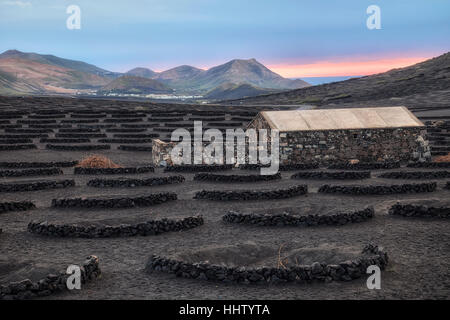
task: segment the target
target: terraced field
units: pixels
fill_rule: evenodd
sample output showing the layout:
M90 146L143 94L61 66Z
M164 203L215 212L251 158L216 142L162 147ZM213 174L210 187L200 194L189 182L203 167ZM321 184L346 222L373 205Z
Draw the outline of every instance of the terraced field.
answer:
M413 167L403 164L381 167L366 165L323 167L284 167L278 176L261 179L256 168L249 166L243 168L223 167L204 173L205 169L188 167L183 170L153 168L151 161L151 138L168 139L172 130L178 127L192 129L193 121L202 119L206 127L224 129L245 126L261 108L214 106L166 105L138 102L36 97L32 98L0 98L0 207L0 298L77 299L281 299L448 299L450 295L449 163ZM428 132L434 155L446 154L450 135L445 115L420 110L418 114L430 126ZM85 263L86 279L81 290L58 290L58 273L69 265ZM76 168L77 161L93 153L105 155L123 168L107 170L87 170ZM376 263L382 270L381 290L369 290L366 285L365 266Z

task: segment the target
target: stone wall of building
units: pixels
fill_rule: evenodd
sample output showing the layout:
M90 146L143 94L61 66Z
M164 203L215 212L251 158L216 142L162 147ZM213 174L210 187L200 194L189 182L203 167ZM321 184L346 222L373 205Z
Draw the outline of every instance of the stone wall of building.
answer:
M170 158L170 153L172 149L176 144L175 142L166 142L159 139L153 139L152 144L152 160L154 165L159 166L165 166L172 165L171 156Z
M345 162L351 159L357 159L364 162L406 161L416 161L427 156L423 144L423 136L427 133L422 129L417 127L414 128L374 129L351 130L309 131L303 131L280 133L280 163L284 164L302 162L318 162L322 163L341 162Z
M425 139L426 131L425 127L408 127L404 128L364 129L302 131L279 132L280 144L280 165L290 165L300 163L317 163L326 165L336 163L345 163L351 160L356 159L362 162L392 162L427 161L431 159L430 147ZM170 152L177 143L171 142L164 142L156 138L153 142L152 156L155 165L171 165ZM265 129L271 129L266 120L259 113L246 128ZM270 144L270 132L268 138ZM202 145L210 144L206 142Z
M159 139L154 139L152 142L152 161L155 166L160 166L165 167L177 165L171 157L172 148L173 149L179 142L163 141ZM186 164L213 164L222 165L223 162L218 163L214 163L214 158L211 158L208 153L204 153L205 147L212 143L208 141L203 141L198 144L191 143L191 163ZM194 153L196 149L199 152L196 154L202 154L202 159L201 163L194 163ZM178 155L180 158L184 155L181 149ZM223 147L223 155L225 155L225 150ZM222 156L222 161L225 161ZM211 155L214 157L214 153Z
M352 159L368 162L405 161L426 161L431 158L428 143L424 138L426 134L426 129L418 127L409 127L406 128L370 129L306 131L280 132L280 164L287 164L316 162L321 163L346 162ZM249 127L261 129L270 129L269 123L259 114L249 125Z

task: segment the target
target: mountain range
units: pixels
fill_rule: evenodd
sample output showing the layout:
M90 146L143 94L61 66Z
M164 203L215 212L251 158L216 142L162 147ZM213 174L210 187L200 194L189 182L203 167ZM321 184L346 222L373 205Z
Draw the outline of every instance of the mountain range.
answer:
M125 73L112 72L84 62L66 59L54 56L34 53L27 53L16 50L8 50L0 55L0 94L12 95L35 94L69 94L95 92L99 94L118 93L136 93L140 94L157 93L184 93L204 95L218 99L229 99L247 97L265 93L270 93L299 88L308 87L308 83L300 79L294 80L287 79L273 72L254 59L243 60L239 59L232 60L224 64L205 70L186 65L179 66L162 72L156 72L149 69L140 67L132 69Z
M209 90L225 84L249 84L256 87L270 89L294 89L309 86L308 83L300 79L293 80L284 78L270 70L255 59L241 60L243 59L235 59L221 65L205 70L200 69L190 66L184 65L158 73L149 69L141 68L132 69L126 73L143 77L144 69L148 76L146 77L163 82L177 89L205 90Z
M319 85L288 91L223 102L220 103L242 105L289 105L310 104L318 106L356 106L395 105L403 104L410 106L425 104L440 106L447 106L450 98L450 52L444 54L408 67L393 69L386 72L347 80Z

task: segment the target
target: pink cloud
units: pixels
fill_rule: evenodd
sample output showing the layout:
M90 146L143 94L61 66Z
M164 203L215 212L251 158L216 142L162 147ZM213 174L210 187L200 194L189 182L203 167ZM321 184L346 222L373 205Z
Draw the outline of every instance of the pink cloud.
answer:
M338 76L353 76L374 74L384 72L396 68L406 67L426 60L433 56L416 56L414 57L407 57L385 58L369 60L359 59L354 58L354 61L349 61L345 59L347 61L321 61L305 64L278 64L268 65L268 68L284 77L292 78L297 77L315 77Z

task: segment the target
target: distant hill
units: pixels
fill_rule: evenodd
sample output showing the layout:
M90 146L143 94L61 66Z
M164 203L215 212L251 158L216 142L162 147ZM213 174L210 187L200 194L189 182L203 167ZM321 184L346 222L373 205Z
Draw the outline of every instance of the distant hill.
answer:
M93 74L104 77L115 77L121 74L112 72L81 61L71 60L57 57L53 55L42 54L32 53L27 53L16 50L9 50L0 54L0 59L7 58L15 58L19 59L32 61L40 63L74 70L87 73Z
M204 96L206 99L219 100L233 99L245 97L249 97L276 92L278 90L259 88L254 86L250 84L245 83L239 84L229 83L225 83L211 90Z
M144 94L161 93L159 94L168 93L172 93L173 89L162 83L156 80L140 77L126 75L115 79L105 86L98 90L98 93L102 94L111 93L134 94Z
M182 65L162 72L156 75L154 78L169 85L170 86L181 89L186 88L192 88L192 84L191 81L196 77L204 73L205 71L201 69L186 65Z
M0 82L0 94L40 94L47 93L72 94L81 89L94 89L107 84L111 79L97 75L63 67L15 57L2 57L0 60L0 72L2 80Z
M225 83L247 83L260 88L281 89L289 89L306 87L310 85L302 80L292 80L284 78L270 70L254 59L245 60L235 59L221 65L211 68L206 71L199 74L191 80L191 86L201 89L209 90Z
M402 103L409 105L419 105L416 101L426 94L436 100L437 105L448 104L448 97L450 93L450 52L442 55L408 67L391 70L383 73L310 87L278 93L223 102L229 104L250 105L273 104L283 105L296 104L311 104L320 106L350 104L355 105L363 103L369 105L383 104ZM427 103L424 101L419 104Z
M158 73L154 71L147 68L137 67L126 72L127 75L129 75L141 77L146 78L150 78L150 79L156 76Z

